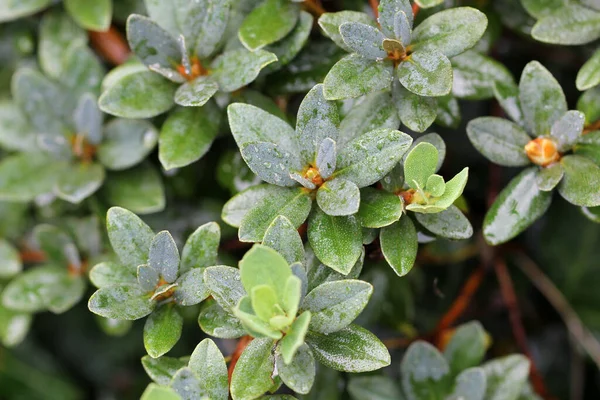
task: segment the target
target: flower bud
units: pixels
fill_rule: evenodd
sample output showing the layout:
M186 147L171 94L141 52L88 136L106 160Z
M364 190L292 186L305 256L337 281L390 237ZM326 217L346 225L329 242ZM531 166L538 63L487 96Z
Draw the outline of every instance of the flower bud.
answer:
M551 138L539 137L527 143L524 148L527 155L531 162L537 165L545 167L559 160L561 156L558 150L555 142Z

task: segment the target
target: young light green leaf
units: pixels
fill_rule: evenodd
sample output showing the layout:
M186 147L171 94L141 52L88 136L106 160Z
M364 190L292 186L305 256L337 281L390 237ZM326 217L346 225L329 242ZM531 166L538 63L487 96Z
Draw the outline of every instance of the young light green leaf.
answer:
M452 66L449 59L435 48L424 48L417 50L401 63L397 69L397 75L401 84L410 91L420 96L438 97L449 94L452 88L452 83L453 77Z
M551 192L540 191L536 183L537 167L532 167L524 170L516 177L502 190L485 216L483 228L485 238L488 243L496 245L506 242L519 234L544 214L550 205L551 201Z
M196 374L199 379L201 385L205 390L210 398L216 400L227 400L229 393L227 367L222 354L214 342L209 339L204 339L195 348L190 358L189 365L190 369Z
M448 362L451 370L455 375L468 368L479 366L484 357L488 346L488 339L487 334L479 322L475 321L460 326L456 329L444 350L444 356Z
M450 207L438 213L414 213L415 217L419 223L430 232L441 237L457 240L470 238L473 234L473 228L470 222L459 209L455 205L451 205Z
M579 71L577 75L576 81L576 85L578 90L583 91L591 88L600 84L600 50L597 50L586 62Z
M267 285L274 289L278 299L280 300L284 298L285 290L284 284L292 274L290 267L284 258L274 250L263 245L254 245L252 249L246 253L240 262L241 280L244 287L247 293L251 293L253 287L260 285Z
M347 327L339 331L327 335L316 333L309 333L306 341L316 358L323 364L328 367L339 371L350 372L364 372L376 370L384 367L390 364L391 359L388 351L375 335L363 328L352 324Z
M338 61L330 70L323 81L325 98L329 100L337 100L357 97L390 88L393 77L393 65L390 61L378 62L367 59L357 54L351 54Z
M380 30L370 25L357 22L346 22L340 25L339 30L343 40L347 47L351 49L354 52L366 58L374 60L381 60L387 57L387 53L382 46L383 41L385 38Z
M214 77L218 83L220 91L230 93L245 86L254 81L262 69L268 65L277 61L277 57L274 54L264 50L258 50L251 52L243 48L228 51L216 58L211 64L211 68Z
M562 180L564 173L564 169L560 163L555 163L546 167L540 168L536 176L536 183L539 189L543 191L552 191L558 184Z
M154 383L150 383L141 396L140 400L182 400L180 396L172 388L160 386Z
M109 0L101 0L90 2L83 0L65 0L64 4L66 9L73 18L80 26L93 31L105 31L109 28L112 15L113 3Z
M426 192L430 193L431 197L439 197L443 195L446 189L446 185L443 177L437 174L433 174L427 178L427 181L425 187Z
M520 103L528 130L536 136L545 135L549 134L553 124L563 116L567 111L567 105L564 93L560 85L548 70L537 61L532 61L526 65L522 73L519 85L519 97Z
M307 310L311 312L312 316L309 327L311 331L327 334L338 331L348 326L362 311L367 304L374 288L369 283L357 280L339 280L332 282L326 282L318 286L306 295L301 307L303 310Z
M120 117L129 118L150 118L161 114L171 109L174 104L173 96L174 96L176 89L175 85L161 76L151 71L142 71L126 75L115 81L113 85L107 88L101 96L99 100L100 109L106 113ZM147 100L152 97L152 101Z
M288 365L292 363L295 357L297 352L304 343L305 337L309 328L309 323L311 320L311 314L308 310L299 315L296 319L284 337L280 342L279 350L283 359L284 363Z
M203 332L214 337L225 339L233 339L238 338L246 334L246 332L238 318L223 309L218 303L213 300L207 300L198 317L198 323Z
M296 393L305 394L309 393L313 385L316 374L316 369L314 357L310 349L306 344L302 344L298 349L291 363L286 364L280 352L276 353L276 367L280 378L286 385Z
M450 207L461 195L466 185L468 178L468 167L466 167L462 170L449 181L446 184L444 194L439 197L430 199L430 204L424 205L414 203L410 204L405 207L408 210L420 213L438 213Z
M323 211L329 215L336 216L352 215L358 212L360 200L360 192L358 188L352 181L340 178L336 178L326 182L318 189L316 199L319 206Z
M336 271L344 275L348 274L360 256L362 247L360 223L355 216L330 216L323 212L320 208L316 208L309 218L308 231L308 239L316 255L321 262Z
M267 392L273 384L272 375L274 367L274 358L272 351L274 342L270 339L254 339L246 348L240 357L234 369L231 379L231 395L234 400L242 400L256 398Z
M457 55L473 47L481 38L487 27L487 17L479 10L469 7L458 7L438 12L427 18L416 27L413 32L413 36L412 45L416 51L434 48L443 53L445 56L450 57Z
M566 45L575 45L584 44L594 40L600 36L600 13L589 8L575 3L557 9L549 15L539 20L533 27L531 33L534 39L542 42Z
M436 147L431 144L426 142L422 142L413 147L408 154L404 162L404 172L405 180L408 186L414 189L424 189L428 178L435 173L438 161L438 152Z
M408 400L419 400L425 398L444 398L451 388L451 382L450 369L448 364L440 352L430 344L422 341L418 341L410 345L403 357L401 365L402 377L402 387Z
M402 217L402 202L396 194L376 189L369 187L361 188L361 198L360 207L358 211L358 216L363 227L374 228L379 228L390 225Z
M404 276L411 270L415 262L418 248L417 233L413 223L410 218L404 217L393 224L382 228L380 234L381 250L386 260L398 276Z
M297 22L299 15L299 7L292 2L285 0L266 0L255 8L246 18L240 27L238 34L239 39L245 47L252 51L254 51L283 38L293 29Z
M296 262L304 262L304 249L302 240L297 230L287 218L283 216L278 216L271 224L265 233L263 240L262 239L263 244L273 249L283 256L287 262L290 265Z
M525 152L524 147L531 139L527 133L517 124L504 119L493 117L481 117L470 121L467 125L467 134L470 141L477 150L489 160L499 165L506 166L524 166L531 163Z
M145 349L152 358L156 358L161 356L168 352L178 341L181 335L183 323L183 318L172 303L166 304L153 311L146 320L144 327L144 334L143 336Z
M151 243L154 237L154 234L149 226L133 213L125 209L118 207L113 207L108 210L107 217L107 227L108 235L113 249L124 265L128 268L137 268L138 265L146 264Z
M558 186L558 190L562 197L571 203L579 206L590 207L600 206L600 167L590 160L584 157L577 155L567 155L560 160L565 175Z
M103 287L96 291L90 298L88 304L88 308L94 313L104 317L125 320L134 320L142 318L151 313L155 306L155 302L151 300L149 294L136 284L134 285L112 286Z

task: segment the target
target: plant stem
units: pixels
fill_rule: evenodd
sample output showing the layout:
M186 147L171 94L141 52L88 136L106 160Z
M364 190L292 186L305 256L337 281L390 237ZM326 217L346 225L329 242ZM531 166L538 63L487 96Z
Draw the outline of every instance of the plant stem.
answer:
M93 47L99 54L109 62L115 65L120 65L126 62L130 55L130 49L123 35L112 25L107 32L102 32L88 31L90 40Z
M238 341L237 345L233 353L232 352L230 363L228 369L228 376L229 382L231 382L231 378L236 364L244 350L253 339L251 336L246 335L246 336L241 337Z
M317 0L305 0L303 4L305 5L306 10L313 14L314 16L318 17L325 13L326 13L326 11Z
M369 4L371 8L376 19L377 19L379 15L378 8L378 0L369 0Z
M38 251L25 249L19 252L19 254L22 262L25 263L35 263L42 262L46 261L46 257L44 253L40 251Z

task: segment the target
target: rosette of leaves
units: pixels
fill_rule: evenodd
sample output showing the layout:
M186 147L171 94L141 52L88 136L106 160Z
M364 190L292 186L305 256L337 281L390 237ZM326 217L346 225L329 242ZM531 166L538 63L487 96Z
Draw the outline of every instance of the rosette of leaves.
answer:
M539 0L521 0L521 3L528 13L537 20L531 31L532 38L542 42L565 45L578 45L592 42L600 37L600 4L594 0L553 0L549 1Z
M94 31L105 31L109 29L111 21L113 8L113 4L112 0L97 0L93 1L81 0L62 0L63 5L70 17L82 28ZM0 3L0 22L10 21L32 15L49 7L57 2L50 0L2 0Z
M366 306L372 292L372 287L369 283L353 279L325 280L320 284L306 272L303 262L305 257L301 239L294 227L285 217L279 217L268 230L265 243L278 249L256 244L241 260L239 269L221 266L206 268L205 280L219 308L210 305L211 310L203 310L199 318L203 330L222 321L224 330L233 333L237 328L237 335L250 334L254 339L243 352L234 369L231 381L231 391L233 399L254 399L269 391L274 392L282 382L297 393L305 394L309 392L315 379L315 358L328 367L345 372L363 372L379 369L390 363L388 350L374 335L351 323ZM226 318L237 318L239 322L225 322ZM350 341L353 345L351 350L346 346ZM219 335L219 329L211 330Z
M465 398L477 400L500 398L508 400L526 399L535 400L540 398L532 392L528 379L530 365L527 358L521 355L510 355L494 359L481 364L486 352L489 340L487 334L478 322L471 322L458 327L445 347L443 353L427 342L417 341L409 346L401 362L401 381L397 383L387 376L352 377L347 388L353 400L377 400L402 398L409 400L421 400L434 398L447 400Z
M224 207L222 216L225 222L239 228L238 237L243 242L261 242L267 228L277 216L282 215L288 218L296 228L308 218L308 239L318 258L326 265L343 274L347 274L360 256L362 249L359 220L353 215L358 211L360 203L360 188L371 185L381 179L397 164L412 142L411 137L397 130L385 128L371 130L365 133L346 130L344 135L339 135L339 112L336 104L323 98L323 85L317 85L307 95L300 106L295 130L284 121L256 107L245 104L233 104L228 107L229 122L234 137L249 168L267 184L250 188L233 197Z
M551 74L540 64L534 61L529 63L523 71L518 88L513 84L496 84L496 95L504 109L514 122L494 117L481 117L470 122L467 127L468 137L476 149L492 162L500 165L513 167L528 166L512 180L500 194L486 215L483 228L486 240L494 245L506 242L520 233L545 213L551 202L553 189L557 188L560 195L572 204L583 207L600 206L600 168L597 163L600 146L597 133L583 135L586 116L578 110L568 110L565 97L561 87Z
M90 298L88 304L90 311L106 318L121 320L135 320L148 316L144 328L144 344L149 356L156 358L168 352L178 341L182 331L183 319L178 308L197 304L204 300L209 294L203 280L203 272L207 266L215 264L220 236L220 230L217 224L213 222L200 226L187 240L180 256L177 246L168 231L162 231L155 235L149 226L133 213L122 208L114 207L108 210L107 219L108 235L113 248L121 262L104 262L97 265L90 271L90 278L93 284L99 288Z
M473 229L469 221L454 203L461 196L468 178L468 168L465 168L447 182L437 172L442 165L445 154L445 144L438 134L429 134L422 137L419 141L408 153L402 162L380 182L383 190L370 187L361 189L361 204L358 215L362 227L369 230L380 229L379 235L381 250L387 262L400 277L407 274L413 266L417 255L419 236L419 232L430 241L434 236L455 240L472 237ZM376 238L376 232L370 239Z
M348 11L323 14L319 19L319 24L326 34L339 46L351 53L335 64L324 79L324 93L326 98L331 100L353 98L382 90L391 91L393 101L404 124L417 131L424 131L436 118L438 107L436 98L451 94L453 78L452 65L448 57L457 56L475 45L482 36L487 26L487 17L478 10L467 7L459 7L439 12L424 20L413 30L413 8L408 0L385 0L380 2L378 25L366 14Z
M12 313L12 318L8 321L16 331L10 333L9 341L23 338L27 331L32 314L44 311L60 314L69 310L81 300L87 287L87 269L88 261L100 256L103 249L99 227L96 217L71 220L67 222L68 231L52 225L38 225L33 232L34 244L44 257L41 265L31 267L18 274L7 284L2 293L2 305L0 315L4 313L4 318Z
M159 145L159 158L165 168L170 169L190 164L203 156L218 133L220 112L215 102L209 101L217 92L231 93L251 83L265 66L278 60L274 54L264 50L251 52L242 47L222 50L222 45L226 38L230 2L220 0L186 1L176 0L161 2L147 0L146 5L151 18L134 14L129 17L127 23L127 35L130 46L144 65L135 63L119 67L112 72L105 82L105 89L99 101L100 108L110 114L127 118L146 118L153 117L171 110L161 130Z

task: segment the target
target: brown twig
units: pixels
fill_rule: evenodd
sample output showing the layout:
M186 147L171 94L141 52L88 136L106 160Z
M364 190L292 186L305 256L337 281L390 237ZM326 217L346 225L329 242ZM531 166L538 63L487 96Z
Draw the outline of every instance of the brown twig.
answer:
M420 8L418 4L414 3L412 6L413 14L414 17L416 17L420 10Z
M116 65L120 65L126 62L130 55L130 49L123 35L113 26L111 26L108 31L104 32L89 31L90 42L95 50L110 63Z
M375 19L377 19L379 15L378 6L379 1L377 0L369 0L369 4L372 10L375 17Z
M46 261L46 256L43 252L34 250L25 249L19 252L19 254L22 262L25 263L37 263Z
M311 13L315 16L318 17L325 13L326 13L326 11L322 6L318 0L305 0L303 4L306 10Z
M519 253L515 263L534 285L556 310L563 320L568 330L573 337L587 353L600 370L600 343L590 331L585 326L575 311L561 292L547 276L542 271L533 260L523 253Z
M503 300L507 309L513 334L520 350L530 361L530 375L532 384L536 392L542 397L547 398L548 394L542 377L535 364L527 343L527 338L525 330L522 324L522 320L517 298L512 280L508 271L506 264L502 258L498 257L494 263L494 269L498 279Z
M228 369L228 378L231 383L231 378L236 364L244 350L253 339L251 336L246 335L246 336L241 337L238 341L237 345L233 353L232 353Z

